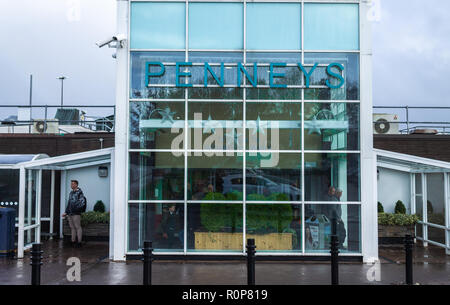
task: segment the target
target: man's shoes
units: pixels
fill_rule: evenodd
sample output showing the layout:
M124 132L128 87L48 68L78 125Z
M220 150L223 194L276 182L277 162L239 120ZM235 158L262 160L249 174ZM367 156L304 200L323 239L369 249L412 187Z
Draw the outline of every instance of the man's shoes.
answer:
M82 247L82 243L80 242L79 241L76 245L76 248L81 248Z

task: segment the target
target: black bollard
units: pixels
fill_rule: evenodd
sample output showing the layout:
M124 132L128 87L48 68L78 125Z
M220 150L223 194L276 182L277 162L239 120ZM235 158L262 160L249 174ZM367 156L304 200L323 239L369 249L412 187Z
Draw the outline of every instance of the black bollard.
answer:
M336 235L332 235L331 238L330 248L331 258L331 284L334 285L339 285L339 268L338 264L339 254L339 245L338 238Z
M405 276L406 284L409 285L413 285L413 250L414 240L412 236L410 235L405 235L405 265L406 271Z
M153 253L152 242L150 241L144 241L143 256L143 285L152 285L152 267Z
M254 286L255 284L255 255L256 251L255 248L256 248L254 239L248 239L247 242L247 273L248 285Z
M41 249L41 244L39 243L35 243L32 245L31 258L31 262L30 264L32 267L31 281L31 285L40 285L41 271L42 259L42 255L43 251Z

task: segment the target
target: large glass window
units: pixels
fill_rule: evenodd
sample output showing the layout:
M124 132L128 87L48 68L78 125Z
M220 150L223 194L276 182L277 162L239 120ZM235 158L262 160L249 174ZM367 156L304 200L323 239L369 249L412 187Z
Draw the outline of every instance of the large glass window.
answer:
M296 3L284 3L281 5L278 3L247 3L247 49L258 50L296 50L301 49L301 5Z
M341 252L361 253L360 212L360 101L359 3L303 3L268 1L248 2L244 12L244 3L239 1L216 2L212 1L132 1L130 20L131 31L128 154L129 183L128 188L128 248L130 252L141 251L144 240L153 240L156 251L178 253L245 252L245 239L255 238L258 251L299 254L318 253L328 256L330 235L334 231L339 236ZM434 210L427 218L438 219L440 200L429 197ZM332 62L340 64L327 69Z
M182 52L131 52L131 67L130 78L131 82L130 87L130 97L137 99L151 98L154 99L184 99L185 89L180 87L174 87L176 80L176 62L185 62L185 54ZM163 68L157 63L161 63L165 66Z
M359 154L310 153L305 153L305 201L326 202L338 201L345 202L356 202L360 201L360 169Z
M169 252L176 251L183 251L184 247L184 204L170 203L166 204L160 203L130 203L128 212L129 216L128 229L129 238L128 239L128 250L133 251L140 250L143 246L143 241L148 240L153 241L153 248L157 251Z
M135 2L131 4L131 27L130 41L132 49L181 49L185 48L185 3Z
M129 181L129 196L130 200L184 200L184 158L182 153L148 152L141 152L137 153L129 153L130 162L129 166L130 170Z
M243 184L243 160L242 156L236 156L236 152L231 156L227 156L224 152L221 156L213 155L208 157L206 152L200 153L190 153L193 155L188 158L188 200L219 201L233 201L242 200Z
M243 4L239 3L189 3L189 49L211 49L220 50L243 49Z
M445 191L444 174L440 173L434 174L427 174L427 222L443 226L445 226Z
M352 4L312 3L306 3L304 6L304 16L305 20L304 25L304 50L359 50L359 4Z
M246 174L246 192L248 201L301 201L301 155L297 153L284 153L272 152L270 153L248 153L246 160L247 169Z
M304 124L305 150L321 150L325 151L336 150L359 150L359 104L355 103L305 103L305 122Z
M243 247L243 208L242 204L236 203L189 203L187 219L188 223L187 228L187 247L188 251L205 251L209 252L222 251L242 251Z
M202 150L235 150L242 149L243 143L243 103L239 102L232 103L218 102L189 102L189 149Z
M11 208L16 210L16 217L18 217L19 189L19 170L5 169L0 169L0 207L4 207Z
M247 149L252 150L301 150L301 103L281 103L265 102L263 103L253 102L246 104L246 111L247 145Z
M184 149L184 137L183 133L185 125L185 102L130 102L130 148L135 149Z
M302 250L302 228L301 205L289 204L254 204L250 203L246 205L246 228L247 238L254 238L256 246L259 252L264 251L297 252Z
M309 64L310 65L319 64L310 77L310 84L311 88L305 89L304 100L359 100L359 89L360 85L359 74L359 55L354 53L305 53L305 66ZM339 63L344 67L344 71L340 71L335 68L331 68L331 72L339 74L343 77L344 81L343 85L339 88L335 89L326 87L327 81L334 86L338 86L340 81L339 79L330 76L327 72L327 66L332 63ZM317 88L317 86L321 86L325 88ZM311 67L307 69L310 71Z
M360 205L341 205L337 204L315 205L307 205L305 207L305 252L309 253L320 252L329 252L332 232L338 236L339 246L341 252L353 252L357 253L361 251L360 246L361 237L360 226Z

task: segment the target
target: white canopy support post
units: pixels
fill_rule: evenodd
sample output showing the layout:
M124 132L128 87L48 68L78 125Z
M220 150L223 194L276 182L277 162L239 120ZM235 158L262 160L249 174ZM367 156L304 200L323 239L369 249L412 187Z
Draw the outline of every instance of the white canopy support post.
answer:
M60 195L60 214L64 213L65 209L66 191L66 184L67 174L65 170L61 171L60 190L61 190ZM61 217L60 219L59 226L60 238L63 238L63 221Z
M35 230L35 241L38 243L42 242L41 241L41 208L42 188L42 169L39 169L37 173L36 190L36 222L38 225L36 229Z
M446 254L450 256L450 173L445 173L444 176L445 204L445 208L444 210L445 214L446 234L445 232L446 240Z
M26 171L24 167L20 167L19 180L19 213L18 217L19 221L18 234L18 244L17 257L20 259L24 257L24 227L25 205L25 191L26 175Z
M52 170L51 173L51 177L50 204L50 225L49 227L50 239L53 239L54 227L54 213L55 193L55 170Z
M27 171L27 216L27 226L33 225L32 224L32 217L33 197L33 170L29 169ZM27 234L26 232L27 238L27 244L31 243L31 230L27 228Z
M428 247L428 225L427 227L428 220L427 213L428 215L427 204L427 177L425 173L421 173L422 183L422 208L423 220L422 220L424 224L423 227L423 245L424 247Z

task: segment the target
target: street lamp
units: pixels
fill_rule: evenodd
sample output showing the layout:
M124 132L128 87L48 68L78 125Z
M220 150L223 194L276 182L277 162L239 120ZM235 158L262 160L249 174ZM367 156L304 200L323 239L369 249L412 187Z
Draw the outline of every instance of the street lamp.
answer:
M64 91L64 81L66 78L65 76L61 76L57 79L61 80L61 110L63 107Z

